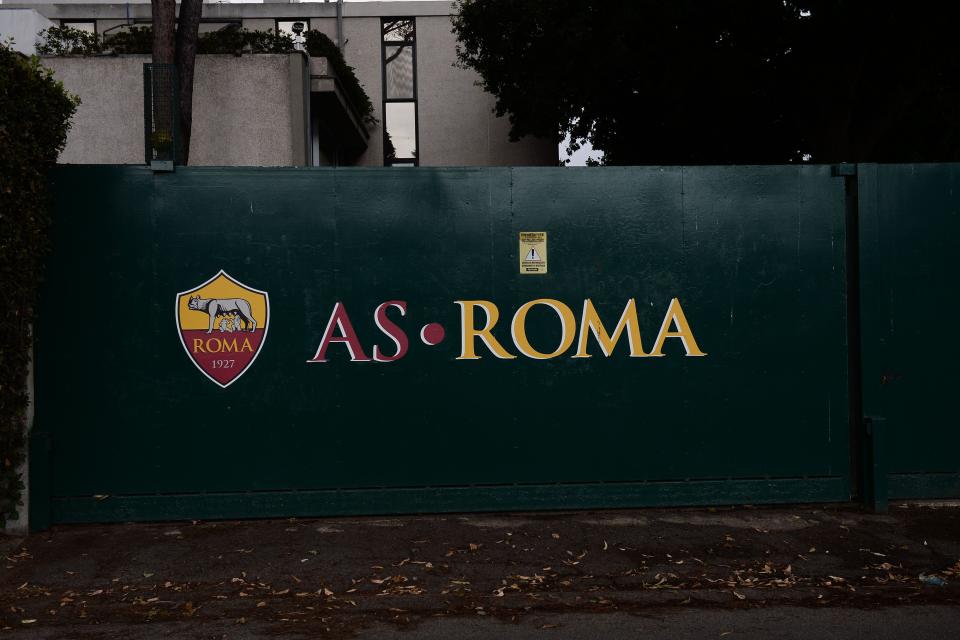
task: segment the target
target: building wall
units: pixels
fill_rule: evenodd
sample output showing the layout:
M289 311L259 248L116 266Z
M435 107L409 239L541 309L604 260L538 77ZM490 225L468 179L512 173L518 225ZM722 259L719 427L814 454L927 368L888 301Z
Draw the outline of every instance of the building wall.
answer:
M505 118L497 118L493 112L495 98L477 85L479 78L474 71L454 67L456 38L448 15L416 17L416 36L419 157L421 166L483 166L556 165L558 161L557 146L551 141L528 138L514 143L509 142L509 121ZM383 100L380 17L349 17L344 20L345 57L371 99L377 124L369 128L369 147L356 163L362 166L383 166ZM322 31L335 40L336 20L313 18L310 27ZM405 3L393 6L401 16Z
M54 25L54 23L33 9L21 8L9 8L0 6L0 41L6 41L9 37L14 40L13 49L30 56L35 53L36 32Z
M356 161L356 166L383 166L383 124L382 85L380 54L380 18L367 16L344 18L344 37L345 45L343 51L346 62L353 68L359 82L370 98L376 123L368 127L369 136L367 149ZM322 31L336 43L337 37L337 27L335 18L311 17L309 28ZM266 28L262 20L243 20L246 29ZM274 26L272 19L269 29Z
M233 166L289 166L304 163L305 128L302 117L297 118L296 100L303 100L303 59L300 54L243 56L211 55L198 56L195 77L193 134L191 149L191 164ZM67 90L79 96L82 101L73 120L66 147L58 160L65 164L142 164L144 159L143 110L143 64L150 61L149 55L91 58L44 58L44 64L52 68Z
M479 166L558 165L557 145L553 141L529 138L516 142L509 142L509 122L506 117L498 118L494 113L495 97L478 86L479 77L475 72L454 66L456 41L449 16L417 17L416 23L419 141L421 166Z
M305 146L306 132L303 121L294 117L295 101L303 99L302 77L304 61L300 54L288 55L253 55L238 57L231 55L198 55L195 79L194 116L190 163L195 165L230 166L288 166L305 164L302 149L298 155L297 148Z
M370 135L366 152L360 156L356 164L360 166L383 166L383 125L382 83L380 49L381 27L379 17L363 17L344 20L345 59L349 65L353 66L359 82L364 88L372 103L377 124L368 128ZM335 23L330 25L335 35Z
M456 41L450 20L451 2L442 0L418 2L361 2L344 4L344 56L371 99L377 124L370 126L368 147L355 164L362 166L383 166L381 17L416 16L419 156L421 166L476 166L557 165L558 149L554 141L529 138L510 143L508 119L494 116L495 98L478 87L478 74L454 66ZM288 128L281 131L291 103L282 86L289 74L278 61L254 61L267 56L245 56L231 60L198 63L194 139L191 162L207 164L278 165L296 163ZM142 163L142 107L137 100L129 105L131 95L142 95L140 71L123 70L121 79L105 75L101 58L56 64L70 75L66 83L85 99L62 161ZM204 19L217 26L240 19L246 29L274 29L276 19L309 19L311 28L321 30L336 41L335 3L204 4ZM50 19L97 19L99 32L125 18L142 23L151 19L148 3L118 4L75 2L33 5ZM82 70L72 68L78 64L91 64L96 70L81 80ZM230 144L217 149L218 142L228 138L228 131L235 132ZM202 64L214 64L209 73L203 71ZM209 111L210 120L197 118ZM239 73L234 79L225 75Z
M529 138L513 143L509 141L509 123L507 118L497 118L493 112L495 98L477 85L479 78L474 71L454 67L456 39L449 14L416 17L419 147L421 166L485 166L558 165L557 145L552 141ZM371 99L377 124L370 127L369 148L355 163L360 166L383 166L383 100L380 15L371 17L349 16L344 19L345 60L354 69L359 81ZM336 42L336 22L333 18L310 18L310 28L322 31ZM382 13L388 8L404 16L407 2L386 7L380 4ZM244 20L247 29L267 28L262 20Z
M150 56L135 56L85 58L77 57L45 57L42 63L53 70L56 78L62 82L66 90L80 97L81 102L72 120L66 145L58 161L64 164L144 164L143 99L143 63L150 61Z

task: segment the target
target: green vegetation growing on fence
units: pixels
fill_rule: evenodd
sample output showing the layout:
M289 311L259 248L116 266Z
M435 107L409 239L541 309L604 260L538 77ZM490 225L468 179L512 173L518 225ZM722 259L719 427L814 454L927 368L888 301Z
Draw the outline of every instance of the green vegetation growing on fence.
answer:
M102 41L92 34L68 27L51 27L39 33L37 48L39 53L47 55L78 55L85 56L109 54L150 54L152 49L152 33L150 27L137 27L104 36ZM287 34L268 31L252 31L240 28L228 28L199 35L198 54L281 54L296 51L293 38ZM323 57L328 59L347 97L367 125L375 125L372 102L355 75L354 69L347 64L340 50L327 35L319 31L311 30L304 33L306 52L313 57Z
M31 337L30 333L43 261L47 247L47 229L49 225L47 171L54 163L65 143L70 119L79 101L68 94L36 58L27 58L0 42L0 202L0 287L5 301L0 310L0 461L0 528L17 516L17 507L22 501L23 482L18 471L24 460L26 411L30 400L26 385L30 355Z

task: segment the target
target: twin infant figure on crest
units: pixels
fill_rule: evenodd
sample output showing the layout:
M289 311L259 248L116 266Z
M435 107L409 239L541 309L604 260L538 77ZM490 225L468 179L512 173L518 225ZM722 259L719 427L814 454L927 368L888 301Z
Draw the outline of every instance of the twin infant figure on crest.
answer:
M219 323L219 328L220 332L232 332L241 330L241 318L236 314L223 315Z

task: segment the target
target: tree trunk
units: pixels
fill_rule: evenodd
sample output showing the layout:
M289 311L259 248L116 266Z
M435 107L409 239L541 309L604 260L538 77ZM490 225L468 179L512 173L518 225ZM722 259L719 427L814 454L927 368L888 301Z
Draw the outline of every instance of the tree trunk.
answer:
M199 23L202 16L203 0L182 0L180 5L179 26L176 33L176 52L175 59L179 76L179 124L181 156L180 161L183 165L188 165L192 127L192 102L195 62L197 52Z
M152 60L154 64L170 64L175 62L175 51L176 9L176 0L152 0L151 4L152 12L152 35L153 39Z

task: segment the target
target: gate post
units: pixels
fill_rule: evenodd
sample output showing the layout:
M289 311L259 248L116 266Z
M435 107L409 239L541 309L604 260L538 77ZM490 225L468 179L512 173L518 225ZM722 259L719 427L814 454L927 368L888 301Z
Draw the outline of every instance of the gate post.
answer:
M848 236L856 236L855 253L847 259L854 262L856 270L855 293L857 297L857 351L856 374L858 379L856 427L859 435L851 442L852 453L861 460L856 476L861 500L866 509L876 512L885 512L888 507L888 458L886 450L887 430L895 426L887 420L890 415L886 406L887 392L885 388L887 365L889 354L888 325L892 310L890 306L888 261L884 260L884 236L882 232L878 200L878 166L871 164L859 164L857 183L865 198L857 202L854 222L848 229Z
M839 164L831 166L831 176L843 178L845 202L845 256L847 307L847 355L850 479L851 498L864 499L867 493L866 484L867 457L864 452L868 444L864 431L863 406L860 282L859 193L858 164Z
M29 529L31 533L49 529L51 522L51 441L50 434L34 428L30 433L28 450L29 468L29 481L28 485L29 495Z
M862 489L863 504L871 511L875 513L882 513L887 511L888 505L888 490L887 467L884 449L883 417L873 416L866 416L863 420L864 435L862 457L863 464Z
M861 277L861 259L860 166L856 164L840 164L832 166L831 175L844 178L846 205L846 259L849 417L850 427L851 489L866 508L874 512L885 512L888 506L887 469L884 451L883 418L878 416L865 416L863 372Z

